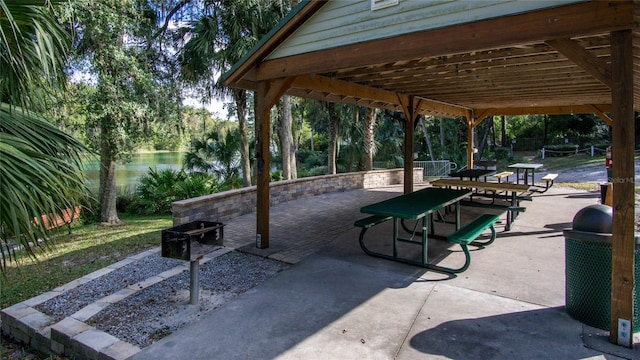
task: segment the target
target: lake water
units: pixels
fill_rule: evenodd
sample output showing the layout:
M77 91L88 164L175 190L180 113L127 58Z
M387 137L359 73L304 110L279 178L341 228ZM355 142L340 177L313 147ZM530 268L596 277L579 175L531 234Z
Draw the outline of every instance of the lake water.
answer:
M117 187L128 191L132 191L138 183L140 177L148 173L150 168L159 170L168 169L172 169L177 170L181 169L184 152L159 152L155 153L142 153L133 155L130 162L125 164L117 164L116 171ZM99 187L99 160L96 158L85 165L85 168L90 189L96 191Z

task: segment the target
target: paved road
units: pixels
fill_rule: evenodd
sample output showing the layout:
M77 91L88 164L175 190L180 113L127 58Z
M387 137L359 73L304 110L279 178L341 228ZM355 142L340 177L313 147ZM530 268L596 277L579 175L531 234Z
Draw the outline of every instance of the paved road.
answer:
M593 164L589 165L583 165L570 170L563 170L558 172L558 177L555 181L558 183L563 182L578 182L601 183L606 182L606 169L603 164ZM640 160L635 160L635 182L636 186L640 186Z

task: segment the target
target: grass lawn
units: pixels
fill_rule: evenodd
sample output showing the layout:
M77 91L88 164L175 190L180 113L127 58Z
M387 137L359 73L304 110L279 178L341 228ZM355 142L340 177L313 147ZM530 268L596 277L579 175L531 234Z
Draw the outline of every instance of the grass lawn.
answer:
M604 170L605 164L605 156L596 156L592 157L585 154L576 154L576 155L561 157L548 157L544 159L536 158L534 162L540 163L544 164L545 168L549 170L564 170L569 169L580 166L587 165L601 165Z
M132 255L161 244L161 231L172 226L172 220L171 215L154 216L136 216L120 214L123 225L106 227L99 224L79 225L74 226L72 234L67 234L67 226L60 227L58 232L53 236L54 248L50 251L40 252L37 262L25 256L18 255L18 263L14 262L8 263L5 275L0 277L0 308L4 308L38 295Z

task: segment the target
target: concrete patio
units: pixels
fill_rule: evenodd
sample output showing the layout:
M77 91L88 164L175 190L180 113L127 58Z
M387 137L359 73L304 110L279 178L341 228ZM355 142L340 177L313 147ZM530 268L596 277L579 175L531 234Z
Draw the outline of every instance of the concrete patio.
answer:
M583 207L599 203L599 193L554 186L548 192L536 194L509 232L504 231L504 213L497 227L498 237L493 244L483 249L474 249L470 268L457 276L449 276L416 267L367 256L358 245L359 229L352 227L353 222L364 215L358 212L361 206L400 194L401 185L382 188L327 194L281 204L271 208L271 247L263 250L255 248L255 215L247 215L228 221L225 230L225 245L296 264L282 273L203 317L200 321L173 334L134 355L131 359L243 359L247 358L312 359L410 359L417 358L492 359L597 359L640 359L640 334L635 334L633 350L608 343L608 332L587 326L569 316L565 309L565 266L563 229L570 228L574 214ZM457 266L465 260L460 248L441 241L432 241L429 248L430 260L446 266ZM384 248L391 231L391 223L387 222L369 231L366 236ZM484 209L463 207L463 222ZM454 225L436 224L437 233L448 233Z

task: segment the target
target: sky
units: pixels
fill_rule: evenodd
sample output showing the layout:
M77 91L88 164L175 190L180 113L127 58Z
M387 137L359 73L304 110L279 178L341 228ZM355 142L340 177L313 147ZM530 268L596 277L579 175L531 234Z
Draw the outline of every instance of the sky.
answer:
M205 104L205 107L212 113L217 113L218 117L222 118L226 118L227 114L227 110L223 108L224 103L214 98L209 104ZM199 99L192 97L188 97L183 100L183 105L189 105L197 108L201 108L203 104Z

